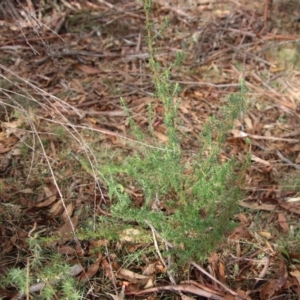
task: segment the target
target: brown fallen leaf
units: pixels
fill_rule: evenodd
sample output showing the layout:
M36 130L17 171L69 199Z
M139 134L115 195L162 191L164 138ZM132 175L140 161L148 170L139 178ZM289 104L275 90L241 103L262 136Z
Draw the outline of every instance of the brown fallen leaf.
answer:
M218 287L214 286L207 286L203 284L199 283L199 281L190 280L188 281L183 281L179 283L182 285L186 284L191 285L193 285L200 289L210 293L215 294L219 296L222 296L224 293L221 288L219 289Z
M156 270L156 265L157 263L156 262L148 265L147 266L143 271L143 275L147 276L151 276L151 275L155 274Z
M300 286L299 281L296 277L292 276L289 276L288 280L284 287L286 289L291 289L296 293L298 298L296 299L300 299Z
M25 188L27 189L19 190L18 193L30 194L33 194L33 190L30 188Z
M236 297L233 295L229 293L226 293L223 297L222 299L225 300L236 300Z
M193 300L194 298L188 296L183 294L181 294L181 300Z
M102 254L99 254L97 259L96 262L91 265L86 272L82 272L78 278L79 280L83 282L87 282L90 279L98 272L101 260L102 260Z
M239 204L240 206L252 209L259 210L273 211L276 207L276 205L265 203L261 203L261 204L256 202L252 202L240 201Z
M289 226L286 220L284 213L280 212L279 214L278 212L278 220L279 224L285 233L288 233L289 231Z
M179 284L181 285L175 285L165 286L155 287L136 292L131 292L125 293L129 295L134 295L138 296L143 295L148 293L152 293L166 291L166 290L173 291L190 293L196 295L207 298L208 299L221 300L224 298L223 297L200 289L197 287L193 285L183 284Z
M67 222L71 215L73 214L74 206L72 203L69 203L66 208L67 209L63 212L62 217L63 221L64 219L64 222Z
M74 64L73 66L78 69L85 73L85 74L90 75L98 74L100 71L99 69L91 67L86 65L78 64Z
M56 199L56 195L54 195L48 198L44 201L37 204L34 206L41 208L41 207L45 207L51 205Z
M104 246L108 246L109 245L109 241L104 239L100 239L102 240L95 240L90 242L90 249L93 249Z
M299 203L288 202L284 201L280 201L279 203L280 207L281 207L287 210L288 211L289 211L298 215L300 215L300 207Z
M115 276L114 276L112 267L108 262L107 260L103 258L100 263L101 267L104 271L105 276L114 282L115 282Z
M112 297L113 300L124 300L125 292L125 287L127 286L123 285L122 284L122 289L120 293L116 295L109 293L107 293L108 295Z
M280 287L278 286L277 281L276 279L273 279L264 284L261 290L260 295L261 298L259 299L263 299L267 300L271 298Z
M168 137L164 134L158 131L155 131L154 134L160 141L164 142L164 143L168 141Z
M214 271L216 271L218 269L219 257L217 253L215 252L214 251L208 259L208 262L211 266Z
M287 281L288 274L285 262L282 260L280 265L280 269L278 273L277 272L278 277L277 279L273 279L264 284L261 289L260 294L261 299L269 299L278 292L280 291Z
M72 236L73 232L73 228L74 230L77 226L78 222L78 216L74 216L71 220L72 224L71 224L69 219L60 229L58 229L57 233L63 238L67 238L71 236Z
M264 237L268 239L271 239L272 237L271 233L266 231L258 231L258 233L259 235Z
M226 270L225 266L221 261L219 264L219 274L218 279L224 284L226 284Z
M243 225L239 225L239 226L235 228L230 236L230 239L234 240L238 240L243 239L248 240L252 238L252 236L248 228Z
M63 206L61 201L56 201L58 202L54 203L50 209L49 214L50 212L50 218L53 218L59 215L60 215L63 210Z
M242 297L242 299L251 300L250 296L247 295L247 292L239 288L238 287L236 291L238 295Z
M58 247L58 253L66 255L74 255L76 253L75 249L71 248L73 247L65 246L61 246L63 247Z
M249 222L249 221L246 215L242 213L240 213L235 216L241 223L248 224Z
M155 276L151 276L148 281L145 285L144 287L145 289L153 287L155 284Z
M136 273L129 270L128 269L120 268L115 274L117 278L120 278L125 279L130 282L132 283L147 284L147 283L150 278L150 276L148 276Z
M289 272L290 274L291 275L295 277L298 282L299 285L300 281L300 270L297 269Z
M251 160L255 162L260 163L264 165L269 166L271 165L269 161L264 160L258 157L253 154L251 156Z
M38 207L45 207L51 205L57 198L57 189L55 185L53 184L48 184L48 185L44 187L44 192L46 200L43 201L36 204L35 206Z

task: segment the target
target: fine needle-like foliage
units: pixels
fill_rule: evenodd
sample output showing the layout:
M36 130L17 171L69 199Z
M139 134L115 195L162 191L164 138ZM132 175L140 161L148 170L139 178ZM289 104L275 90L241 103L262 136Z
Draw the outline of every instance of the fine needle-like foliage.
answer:
M155 54L155 42L157 36L153 35L154 25L151 20L151 0L145 0L144 7L146 18L146 38L150 56L149 61L149 67L152 71L156 97L164 106L164 123L167 141L164 145L155 140L152 147L143 146L138 149L133 149L133 154L123 159L121 163L107 164L102 170L105 177L110 179L109 186L110 196L114 202L111 211L116 219L146 227L151 224L162 238L173 245L172 252L179 258L184 260L193 259L204 260L210 252L219 245L224 234L233 228L232 216L236 208L236 202L240 196L235 169L236 163L231 157L224 161L220 160L221 147L228 132L232 127L234 120L238 118L245 108L245 87L242 81L240 92L229 97L226 106L220 110L218 117L211 117L208 121L199 137L199 148L197 154L185 155L181 145L181 135L177 129L179 122L177 112L179 101L175 100L180 89L178 85L170 80L170 70L181 63L183 55L177 55L174 64L165 68L157 60ZM144 198L141 207L136 207L131 198L124 188L128 183L141 190ZM132 129L138 139L142 141L144 137L139 131L136 124L131 118Z
M70 273L70 267L64 260L61 255L48 253L42 249L37 235L30 237L28 241L32 253L31 257L27 259L27 264L26 268L11 268L6 275L0 279L0 286L6 287L9 286L15 288L19 291L19 299L23 298L26 294L27 297L31 292L39 292L39 298L35 299L53 299L59 295L59 299L67 299L78 300L82 298L78 289L79 286Z

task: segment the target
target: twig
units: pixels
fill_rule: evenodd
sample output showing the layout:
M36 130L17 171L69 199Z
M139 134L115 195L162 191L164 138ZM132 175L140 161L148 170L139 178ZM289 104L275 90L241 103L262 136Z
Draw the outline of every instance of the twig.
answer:
M148 293L152 293L169 290L168 291L180 292L184 292L204 297L207 299L217 300L221 300L225 298L220 296L206 291L199 288L194 285L180 284L181 285L176 285L164 286L146 289L141 291L135 292L130 292L126 294L138 296L143 295Z
M194 262L192 260L191 265L193 266L207 276L222 287L223 288L231 294L241 299L245 300L246 299L242 297L235 292L233 291L217 279L215 278L210 274L206 271L200 266Z
M152 232L154 244L159 257L164 266L166 267L168 275L172 284L176 285L176 282L173 276L169 271L167 265L164 260L162 256L159 248L158 245L155 234L156 232L155 228L153 226L150 221L146 220L145 221L150 228Z
M197 86L208 86L218 88L236 87L238 87L241 85L237 83L231 84L215 84L208 82L204 82L182 81L175 81L171 80L171 82L183 84Z
M300 170L300 165L294 163L287 158L283 156L281 152L278 150L276 150L276 153L282 161L286 162L288 165L298 170Z
M241 47L237 47L230 45L232 44L224 43L227 46L235 51L239 54L243 54L247 55L247 56L252 58L263 63L268 66L275 67L275 64L273 64L265 60L250 52L245 50Z
M19 13L16 9L14 5L11 1L12 0L5 0L4 3L6 3L7 8L9 9L12 16L15 20L19 20L22 19Z
M288 164L288 165L297 169L300 170L300 166L299 165L292 162L288 159L282 155L282 153L278 150L275 151L275 152L280 159ZM273 151L270 151L266 149L267 148L262 145L261 145L255 141L251 142L256 146L262 150L266 152L268 151L270 153L272 152L273 154Z
M265 0L264 17L264 23L263 27L258 34L258 36L262 35L264 32L267 26L267 23L268 19L272 4L272 0Z
M257 279L256 280L255 285L254 283L253 290L254 290L257 285L265 276L269 268L270 264L270 258L269 256L265 256L264 259L264 266ZM260 263L262 263L261 261Z
M248 137L252 139L259 140L263 140L280 141L284 141L290 143L298 143L299 141L298 139L277 137L271 136L265 136L249 134L245 132L237 130L234 130L234 132L239 133L239 137L244 137L242 138Z

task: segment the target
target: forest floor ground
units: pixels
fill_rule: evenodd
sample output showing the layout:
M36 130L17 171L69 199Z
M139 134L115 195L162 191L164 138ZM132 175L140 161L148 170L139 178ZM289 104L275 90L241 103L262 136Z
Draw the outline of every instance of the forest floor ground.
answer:
M1 93L0 172L1 179L0 272L4 275L10 267L26 268L33 251L28 244L29 237L65 235L59 243L51 241L45 244L72 264L80 263L85 268L85 275L77 278L87 285L85 299L98 299L112 293L115 299L121 299L120 292L125 287L125 297L169 298L208 297L212 299L297 299L300 295L299 197L300 187L300 46L300 5L298 1L274 1L272 7L266 7L267 2L238 0L226 1L153 1L152 17L157 27L156 57L164 68L174 62L176 52L183 52L184 60L181 66L172 69L170 79L181 86L178 114L181 120L178 130L185 135L181 148L188 153L198 152L196 140L207 118L218 114L219 108L225 104L228 96L239 91L240 80L244 79L246 87L247 112L237 120L224 145L239 162L245 161L249 148L246 139L251 140L251 163L245 172L242 189L246 197L239 202L239 212L234 218L239 225L225 239L200 268L189 267L189 276L177 276L177 282L170 289L170 281L160 258L147 257L148 242L131 242L130 237L134 232L121 232L119 242L111 243L98 238L71 243L74 228L80 228L82 220L91 219L92 223L101 215L110 216L110 207L107 192L91 168L86 167L78 156L86 153L89 144L107 160L106 153L115 153L113 159L121 159L130 143L134 140L129 130L130 120L120 100L125 103L132 117L141 130L148 128L149 103L153 107L155 136L162 144L167 142L163 119L164 106L155 96L151 72L148 65L149 54L145 38L145 17L141 1L93 1L21 1L12 6L10 1L1 7L0 66L0 89ZM16 299L16 291L10 287L0 289L2 299ZM132 187L126 187L138 205L142 196ZM133 257L137 251L145 253L138 265ZM108 252L97 254L97 247L103 247ZM170 24L160 32L167 16ZM188 268L181 265L181 273Z

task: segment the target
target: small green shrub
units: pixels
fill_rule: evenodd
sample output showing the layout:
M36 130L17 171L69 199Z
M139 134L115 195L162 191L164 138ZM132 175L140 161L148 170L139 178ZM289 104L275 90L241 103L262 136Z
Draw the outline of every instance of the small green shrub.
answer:
M143 146L133 150L133 154L117 163L110 163L101 168L101 173L108 181L109 195L114 200L111 209L114 218L129 223L147 227L150 222L163 238L173 244L175 248L171 250L182 260L193 259L204 260L210 252L218 246L224 234L233 228L234 224L231 218L237 207L236 202L240 196L240 189L237 183L237 175L235 171L237 164L233 158L221 163L219 157L222 145L226 137L226 133L232 128L233 122L245 110L245 86L241 82L241 92L229 97L227 105L221 109L219 117L211 117L208 121L199 137L199 153L187 159L182 150L180 133L176 130L178 121L177 114L178 103L173 100L180 90L179 85L171 83L170 72L173 67L180 65L183 59L182 55L178 55L174 63L170 67L163 69L155 58L155 50L153 46L155 39L152 35L152 24L150 15L151 7L151 0L145 0L144 5L146 15L148 48L150 53L149 66L152 71L157 98L161 101L165 109L164 120L168 141L166 145L155 141L151 147ZM142 191L144 199L141 207L136 207L129 195L123 189L129 184ZM137 139L142 142L146 133L141 133L132 118L130 123ZM150 120L154 111L150 108Z
M54 297L61 299L71 299L76 300L82 299L79 292L78 283L70 274L70 267L59 254L50 254L41 248L38 236L28 238L28 242L29 248L32 253L31 257L26 260L26 268L11 268L6 275L1 278L0 282L0 286L4 288L11 287L16 289L19 293L20 297L30 293L30 288L39 283L44 283L44 286L39 291L39 295L37 299L51 299Z

